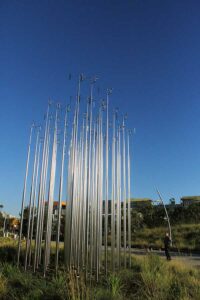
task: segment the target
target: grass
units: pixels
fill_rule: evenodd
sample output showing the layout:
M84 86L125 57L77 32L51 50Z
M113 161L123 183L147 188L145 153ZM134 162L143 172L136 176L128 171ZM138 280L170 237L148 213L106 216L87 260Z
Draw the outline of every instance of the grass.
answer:
M187 300L200 300L200 270L189 268L181 262L172 261L168 262L155 255L147 255L146 257L132 258L132 269L123 269L117 272L109 274L107 279L102 275L99 283L85 284L83 273L79 276L74 272L68 273L64 271L60 271L57 277L50 274L47 279L29 272L26 273L10 263L0 263L0 299L16 299L25 300L32 299L83 300L120 300L124 299L131 300Z
M0 260L3 261L12 262L16 262L17 258L17 241L11 238L6 238L0 237ZM22 247L24 248L24 241Z
M57 278L53 273L48 274L48 278L43 278L41 275L30 272L26 272L16 267L17 241L9 238L2 238L0 241L0 299L10 300L13 299L27 300L32 299L85 300L120 300L124 299L129 300L198 300L200 299L200 270L190 267L179 261L173 261L168 262L157 256L150 254L144 257L132 256L132 269L122 269L108 275L107 279L102 273L99 283L91 282L85 283L84 274L77 276L76 272L67 272L63 269L59 271ZM186 225L188 226L180 226L174 231L178 239L184 229L185 239L188 235L195 236L198 231L198 226ZM162 228L158 228L150 232L147 228L144 230L143 237L148 235L152 242L165 230ZM22 255L25 248L25 241L22 244ZM52 244L53 249L56 245Z
M172 229L172 234L173 246L174 250L185 251L200 251L200 224L181 224L183 225L173 226ZM163 247L163 242L164 236L166 232L166 227L158 227L154 228L144 228L140 229L133 233L132 241L133 240L132 247L139 247L143 248L150 247L158 249Z

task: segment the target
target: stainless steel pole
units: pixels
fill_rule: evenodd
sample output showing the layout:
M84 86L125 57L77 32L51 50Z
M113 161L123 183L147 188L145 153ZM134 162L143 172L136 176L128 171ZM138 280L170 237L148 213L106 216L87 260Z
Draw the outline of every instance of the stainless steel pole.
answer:
M27 160L26 165L26 169L24 181L24 185L22 199L21 210L20 227L19 237L18 244L18 249L17 262L17 266L19 266L20 256L21 245L22 233L23 224L24 208L25 201L26 195L26 191L27 181L29 165L30 155L31 142L32 138L32 132L34 127L34 123L33 125L32 123L30 131L30 135L28 147Z
M30 245L30 234L31 224L32 208L33 210L32 206L34 194L34 187L35 183L36 167L38 151L39 137L40 130L37 131L37 132L35 148L34 162L32 178L31 186L30 197L29 205L28 210L28 222L27 231L26 244L25 257L25 261L24 265L25 271L27 268L27 262Z
M172 233L170 221L168 213L165 205L161 195L158 189L156 189L157 193L162 204L164 208L168 224L168 226L170 237L171 243L172 245Z
M128 187L128 236L129 254L129 267L131 267L131 236L132 238L131 231L131 202L130 182L130 141L129 134L128 132L127 141L127 165Z
M62 203L62 199L63 183L64 165L65 161L66 145L66 140L67 126L68 118L67 118L69 110L69 106L67 106L65 114L64 128L63 139L62 159L61 166L60 180L59 187L59 195L58 214L57 226L56 241L56 253L55 258L56 256L55 264L56 270L56 274L57 276L58 268L58 261L59 251L60 233L61 217Z

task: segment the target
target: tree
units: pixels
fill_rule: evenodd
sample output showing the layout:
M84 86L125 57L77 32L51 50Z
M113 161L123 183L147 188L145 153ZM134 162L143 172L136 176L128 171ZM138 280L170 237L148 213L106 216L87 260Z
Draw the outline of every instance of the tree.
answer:
M133 232L134 232L139 229L143 227L144 227L144 217L142 213L140 212L135 211L137 210L132 210L131 215L131 228Z
M170 198L169 200L169 204L174 206L176 203L175 198Z

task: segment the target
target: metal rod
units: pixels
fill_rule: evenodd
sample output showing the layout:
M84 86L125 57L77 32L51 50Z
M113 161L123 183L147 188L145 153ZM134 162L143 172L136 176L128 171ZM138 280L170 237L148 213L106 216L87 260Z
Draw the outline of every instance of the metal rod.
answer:
M107 91L106 111L106 146L105 152L106 152L105 171L105 209L104 236L105 257L105 262L104 260L105 268L105 273L107 277L108 261L108 203L109 199L108 188L108 178L109 174L108 167L108 162L109 164L108 158L109 136L109 118L108 114L109 108L109 91Z
M37 162L36 172L35 187L34 193L33 206L32 215L31 230L30 241L29 258L29 264L28 264L30 267L31 263L32 249L32 243L34 231L35 220L36 204L36 196L38 185L38 178L39 168L40 158L40 154L41 146L42 142L40 141L38 153Z
M125 122L123 117L122 131L123 139L123 234L124 258L124 267L126 267L126 211L127 207L126 202L127 204L126 197L126 157L125 140Z
M112 194L111 217L111 255L112 267L112 271L114 271L115 267L115 239L116 241L115 234L115 219L116 211L115 207L116 189L116 178L115 163L116 165L115 156L116 146L115 125L116 113L114 110L113 117L113 128L112 147Z
M165 205L161 195L158 189L156 188L157 193L162 204L164 208L168 224L169 233L171 242L172 245L172 233L170 221L168 213Z
M33 210L32 206L34 194L34 190L35 180L36 171L37 157L38 153L39 137L40 130L37 131L37 132L35 148L34 162L32 178L31 187L30 198L28 210L28 222L27 231L26 242L25 259L24 267L26 271L27 266L27 262L30 245L30 236L31 224L32 208Z
M20 228L18 244L18 249L17 262L17 266L19 266L20 254L21 247L22 233L23 224L24 208L25 201L26 195L26 191L27 181L29 165L30 153L31 144L32 136L32 132L34 127L34 123L33 125L32 123L30 131L30 135L28 147L27 160L26 165L26 169L24 181L24 185L22 198L21 209L20 227Z
M62 199L63 183L64 165L65 161L66 145L66 140L67 126L68 118L69 106L67 106L65 114L64 130L63 137L63 144L62 155L61 170L60 177L59 190L59 194L58 213L57 225L56 240L56 253L55 258L56 256L55 262L56 274L57 276L58 268L58 262L59 250L60 232L61 217L62 203Z
M50 124L49 117L50 101L48 104L46 118L45 127L45 131L43 147L42 159L40 175L39 187L38 198L37 210L36 229L35 239L34 258L33 269L35 273L37 266L38 268L38 264L40 244L39 245L40 239L40 233L41 215L42 197L44 185L45 169L46 160L48 152L49 131Z
M128 132L127 141L127 166L128 188L128 237L129 255L129 266L131 269L131 201L130 203L131 199L130 182L130 140L129 136L130 134Z
M59 106L57 106L55 118L54 133L53 145L51 163L51 167L49 184L48 201L47 223L46 230L45 242L44 253L44 276L45 276L48 264L49 264L50 260L51 239L52 216L53 208L53 199L54 195L55 177L56 168L57 150L57 130L58 112Z

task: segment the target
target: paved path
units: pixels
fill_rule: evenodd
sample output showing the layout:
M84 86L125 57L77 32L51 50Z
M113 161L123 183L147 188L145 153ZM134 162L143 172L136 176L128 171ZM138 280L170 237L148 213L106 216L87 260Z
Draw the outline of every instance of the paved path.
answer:
M173 261L174 260L183 262L186 264L193 267L199 267L200 269L200 255L198 254L193 254L189 255L185 253L170 252ZM156 250L149 251L141 249L132 249L132 253L135 255L145 255L149 253L156 254L165 258L165 254L164 251L160 251Z

